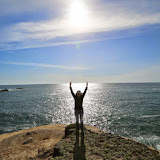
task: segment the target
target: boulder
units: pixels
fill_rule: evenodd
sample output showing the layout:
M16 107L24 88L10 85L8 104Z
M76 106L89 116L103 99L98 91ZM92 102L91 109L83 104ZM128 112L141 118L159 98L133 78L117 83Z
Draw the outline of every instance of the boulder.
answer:
M0 89L0 92L8 92L10 90L6 89L2 89L1 91Z

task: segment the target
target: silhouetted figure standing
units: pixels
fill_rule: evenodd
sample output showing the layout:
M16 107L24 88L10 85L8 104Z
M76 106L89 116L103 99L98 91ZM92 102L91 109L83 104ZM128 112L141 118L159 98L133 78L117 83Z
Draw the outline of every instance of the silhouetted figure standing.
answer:
M83 105L82 107L83 103L83 99L86 93L88 86L88 82L86 83L86 87L84 92L82 94L81 91L77 91L77 92L75 95L74 93L71 86L71 81L70 83L70 88L73 98L74 96L75 104L75 110L76 124L76 128L79 128L79 118L80 116L81 129L83 129L83 112L84 114L83 109Z

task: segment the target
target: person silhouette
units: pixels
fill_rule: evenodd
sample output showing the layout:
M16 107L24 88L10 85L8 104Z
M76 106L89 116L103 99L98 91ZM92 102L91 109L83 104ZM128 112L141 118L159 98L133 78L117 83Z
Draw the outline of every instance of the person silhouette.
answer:
M83 109L83 105L82 107L83 103L83 99L85 95L88 88L88 82L86 83L86 87L84 92L82 94L81 91L78 90L76 94L75 95L72 89L71 83L72 84L70 81L70 89L71 93L74 98L75 102L75 109L74 107L75 111L76 123L76 128L80 129L79 128L79 118L80 116L81 129L83 129L83 113L84 115Z

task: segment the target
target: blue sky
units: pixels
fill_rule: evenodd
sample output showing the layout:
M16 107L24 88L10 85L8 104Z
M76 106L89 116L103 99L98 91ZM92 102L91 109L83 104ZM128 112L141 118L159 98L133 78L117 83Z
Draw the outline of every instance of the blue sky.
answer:
M48 83L66 83L70 81L77 82L83 82L87 81L92 82L160 82L160 3L156 0L137 0L133 1L121 0L117 0L113 1L109 0L68 0L67 2L63 0L36 0L32 1L16 0L2 0L0 3L0 33L1 37L0 42L0 84L13 84Z

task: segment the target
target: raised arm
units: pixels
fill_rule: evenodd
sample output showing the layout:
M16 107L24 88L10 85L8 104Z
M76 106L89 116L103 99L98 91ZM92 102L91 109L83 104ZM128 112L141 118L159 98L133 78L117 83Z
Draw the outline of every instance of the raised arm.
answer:
M87 81L85 91L83 93L83 97L84 97L88 88L88 83Z
M71 81L70 83L70 90L73 97L75 98L75 95L73 91L71 85Z

